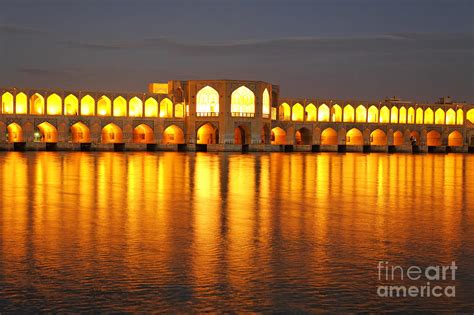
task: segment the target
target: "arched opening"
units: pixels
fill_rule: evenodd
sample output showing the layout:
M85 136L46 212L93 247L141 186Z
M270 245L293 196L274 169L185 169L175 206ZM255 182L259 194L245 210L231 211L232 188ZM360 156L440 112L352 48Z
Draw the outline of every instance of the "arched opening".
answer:
M354 122L354 114L355 112L353 107L349 104L347 104L344 108L344 114L343 119L344 117L344 122Z
M416 111L416 124L423 124L424 118L423 120L424 115L423 110L422 108L417 108Z
M271 136L269 127L265 124L262 128L262 130L261 139L263 144L269 144Z
M338 143L338 137L337 133L334 129L330 128L326 128L321 134L321 145L337 145Z
M434 113L432 109L431 108L427 108L424 113L424 124L433 124L434 122Z
M414 124L415 122L415 111L413 107L411 107L408 109L408 113L407 122L409 124ZM421 116L422 114L422 109L421 111ZM422 117L421 120L422 122Z
M137 97L133 97L129 102L129 116L132 117L142 117L143 113L143 104L142 100Z
M461 125L464 123L463 111L462 109L458 109L457 111L457 115L456 124Z
M168 98L164 98L164 99L160 101L160 109L159 116L163 118L169 118L173 117L173 105L172 101Z
M44 113L44 98L40 94L36 93L30 98L30 113L32 114L39 115L43 115Z
M399 113L398 112L398 108L396 106L392 106L391 111L391 115L390 122L393 123L398 123L398 117Z
M407 111L405 107L403 106L402 106L399 111L399 123L403 124L407 123Z
M312 138L311 131L308 129L303 127L303 128L300 129L296 131L295 136L295 141L296 145L308 145L312 144Z
M324 104L322 104L318 109L318 121L321 122L329 122L330 115L330 111L328 106Z
M95 115L95 101L93 97L89 95L85 95L81 100L81 110L80 108L81 115L87 116L91 115ZM99 107L99 112L100 114L101 110ZM103 104L105 102L102 102L102 106ZM106 113L106 111L103 112ZM106 108L102 109L103 110Z
M154 136L153 129L149 126L146 124L141 124L134 128L133 133L133 142L136 143L140 143L147 144L154 143Z
M7 126L8 140L9 143L23 142L23 132L21 126L16 123L12 123Z
M365 107L366 106L360 105L356 108L356 122L360 122L363 123L367 121L367 111Z
M456 124L456 112L452 109L448 109L446 113L446 124L448 125L452 125Z
M278 113L279 111L279 120L284 121L290 120L291 116L290 114L291 112L290 106L286 103L284 103L280 105L279 108Z
M184 144L184 134L181 128L175 125L171 125L164 130L163 135L163 141L162 139L163 144Z
M35 141L40 142L52 143L56 143L58 141L58 137L57 130L54 126L47 122L43 122L37 126L39 131L38 134L35 134Z
M298 103L297 103L293 105L292 110L292 120L295 121L303 121L304 119L304 109L302 105Z
M283 129L279 127L276 127L271 130L271 144L279 145L286 144L286 133Z
M314 121L314 123L317 119L317 113L316 106L310 103L310 104L307 105L305 109L306 119L306 121Z
M182 103L179 103L175 104L175 117L178 118L183 118L184 116L184 105Z
M113 116L118 117L126 116L127 114L127 101L122 96L118 96L118 97L114 99L113 106Z
M26 114L27 112L27 103L28 103L26 94L22 92L21 92L16 95L16 114Z
M380 110L380 114L379 121L381 123L389 123L390 121L390 111L387 106L383 106Z
M79 113L79 105L77 97L73 96L75 95L69 94L64 100L64 114L67 115L78 115Z
M398 131L395 131L393 135L394 139L393 138L393 143L395 146L399 146L404 144L404 138L402 132Z
M438 124L445 124L445 113L443 109L439 108L438 108L435 113L435 123Z
M199 91L196 96L196 112L197 116L218 116L219 112L219 93L213 88L209 86L206 86Z
M14 112L14 98L12 94L8 92L5 92L2 96L1 101L2 99L2 111L0 111L4 114L13 114Z
M233 91L231 95L231 116L244 116L253 117L255 110L255 95L250 89L245 86L241 86Z
M111 102L109 98L105 96L103 96L98 100L97 105L97 109L98 115L103 116L110 116L112 112L112 107Z
M346 145L363 145L363 136L361 131L356 128L352 128L354 129L349 130L346 135Z
M441 135L438 131L434 130L433 130L427 133L427 145L430 146L441 146Z
M51 94L47 99L47 114L50 115L57 115L61 114L62 104L62 99L56 94Z
M412 138L416 139L417 143L421 142L420 141L420 135L417 131L414 131L410 132L410 138Z
M197 132L197 144L214 144L218 143L218 139L217 130L212 124L208 123L206 123L199 128Z
M372 106L369 107L368 114L368 122L371 123L377 123L378 121L378 109L377 107L372 105Z
M268 118L270 115L270 96L268 90L269 89L265 89L262 96L262 115L264 118Z
M387 138L386 133L379 129L375 129L370 135L370 141L371 145L387 145Z
M248 144L249 142L247 138L251 135L250 134L245 126L239 126L234 129L234 144Z
M158 117L158 103L154 98L150 97L145 102L145 116L148 117Z
M466 118L470 123L474 124L474 108L469 110L468 110L466 114Z
M122 129L116 125L112 123L111 123L107 125L102 129L102 143L106 144L115 143L123 143L123 136Z
M454 131L450 133L448 137L448 146L463 146L463 138L462 134L458 131Z
M73 143L90 143L91 141L90 134L90 130L85 124L81 122L78 122L73 125L72 125L70 129Z
M333 123L334 122L342 122L342 109L339 105L335 104L332 108L331 111L332 111L331 115Z

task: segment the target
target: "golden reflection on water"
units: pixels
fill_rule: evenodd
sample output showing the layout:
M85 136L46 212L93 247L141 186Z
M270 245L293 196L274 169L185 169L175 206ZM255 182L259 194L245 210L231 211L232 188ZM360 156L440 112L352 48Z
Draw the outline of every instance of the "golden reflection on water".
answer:
M0 153L0 293L8 303L0 307L14 310L21 302L26 291L31 297L30 310L51 310L43 307L46 302L56 302L54 310L66 309L72 304L77 311L100 305L106 310L164 309L199 309L272 310L282 306L289 309L314 310L360 303L380 311L386 301L377 301L372 293L376 261L381 260L422 265L458 260L460 265L472 270L473 257L463 257L463 251L474 251L472 236L474 200L474 157L469 155L305 154L241 154L55 153L12 153ZM472 279L460 286L472 288Z

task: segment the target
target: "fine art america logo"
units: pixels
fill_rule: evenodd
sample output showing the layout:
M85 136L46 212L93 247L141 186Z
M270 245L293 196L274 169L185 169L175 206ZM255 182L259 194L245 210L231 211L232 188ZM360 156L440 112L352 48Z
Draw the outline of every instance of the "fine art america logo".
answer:
M449 265L439 265L423 267L412 265L414 266L404 267L397 265L393 265L386 261L379 261L377 266L378 272L378 279L379 283L384 283L377 286L377 296L383 297L455 297L456 293L455 291L456 287L452 284L456 279L456 271L458 267L454 261Z

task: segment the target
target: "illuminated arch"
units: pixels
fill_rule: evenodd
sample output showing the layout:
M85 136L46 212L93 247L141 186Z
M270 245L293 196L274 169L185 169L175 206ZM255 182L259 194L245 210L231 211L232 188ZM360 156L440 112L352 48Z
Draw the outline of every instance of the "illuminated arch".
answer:
M199 91L196 96L196 108L197 116L207 116L211 115L213 116L217 116L219 112L219 93L213 88L209 86L206 86Z
M208 123L206 123L199 128L197 132L197 139L196 143L199 144L214 144L218 143L218 139L217 130L212 124Z
M446 111L446 124L449 125L455 125L456 123L456 112L451 108Z
M175 106L175 117L178 118L183 118L184 116L184 104L180 103L176 103Z
M370 141L371 145L387 145L387 135L380 129L375 129L370 135Z
M463 138L462 134L458 131L452 131L448 136L448 146L463 146Z
M456 117L457 115L456 120L456 124L458 125L462 125L464 122L463 111L462 109L458 109L457 112Z
M103 96L98 100L97 105L97 109L98 115L103 116L110 116L112 112L112 107L111 102L109 98L105 96Z
M292 110L292 120L295 121L303 121L304 119L304 109L302 105L298 103L297 103L293 105Z
M392 106L391 110L390 111L390 123L396 123L394 124L398 123L398 116L399 118L398 108L396 106Z
M417 108L416 111L416 124L423 124L424 121L423 116L424 118L424 113L422 108Z
M106 144L113 143L123 143L123 136L122 129L116 125L112 123L111 123L107 125L102 129L102 143Z
M255 114L255 95L250 89L245 86L241 86L233 91L231 95L231 113L248 114Z
M43 96L37 93L36 93L30 97L30 113L32 114L39 115L43 115L44 113L44 111L45 105Z
M395 131L393 135L393 143L395 146L399 146L404 144L404 138L402 132L398 131Z
M113 102L113 116L118 117L122 117L127 115L127 102L124 97L120 96L119 96L115 98Z
M91 115L95 115L95 101L93 97L89 95L85 95L87 96L82 97L81 102L81 107L80 109L81 115L87 116ZM104 113L106 113L106 109L104 109ZM99 112L100 114L100 109Z
M443 109L439 108L435 111L435 123L438 124L445 124L445 113Z
M245 144L249 144L250 140L250 131L247 126L243 125L240 125L234 128L234 144L241 144L239 145Z
M265 89L262 96L262 113L263 117L269 117L270 113L270 96L268 90L269 89Z
M404 124L407 123L407 111L405 107L403 105L399 110L399 122L400 124Z
M331 109L332 113L331 115L333 123L334 122L342 122L342 109L338 104L334 104Z
M79 113L79 105L77 97L71 94L69 94L64 100L64 114L67 115L78 115Z
M390 111L388 107L387 106L383 106L380 110L380 114L379 121L381 123L389 123L390 121Z
M129 116L132 117L142 117L143 115L143 104L142 100L137 97L133 97L129 102Z
M26 94L22 92L21 92L16 95L16 114L26 114L27 112L27 103L28 103Z
M12 94L8 92L6 92L2 95L1 100L1 106L2 104L1 112L4 114L13 114L14 112L14 98Z
M58 140L58 135L57 130L54 126L47 122L43 122L37 126L39 130L39 139L37 139L41 142L52 143L56 143Z
M175 125L171 125L164 130L163 135L163 141L162 139L163 144L184 144L184 134L181 128Z
M470 123L474 124L474 108L473 108L469 110L468 110L466 114L466 118Z
M318 122L329 122L330 116L330 112L329 107L325 104L323 104L319 106L318 111Z
M158 103L154 98L150 97L145 101L145 117L158 117Z
M409 124L414 124L415 122L415 111L413 107L411 107L408 109L408 113L407 122ZM421 113L422 115L422 111L421 109Z
M53 93L47 99L47 114L50 115L59 115L61 114L62 104L62 99L57 94Z
M441 146L441 135L438 131L434 130L433 130L427 133L427 145L430 146Z
M378 117L379 112L377 107L373 105L369 107L368 114L368 122L371 123L377 123L378 121L379 115Z
M315 105L311 103L307 105L305 109L306 119L306 121L314 121L314 123L317 119L317 110Z
M7 126L8 140L9 143L23 142L23 132L21 126L16 123L12 123Z
M354 122L354 116L355 112L353 107L349 104L348 104L344 107L344 111L343 118L344 122Z
M356 122L360 122L363 123L367 121L367 111L365 107L366 106L360 105L356 108Z
M321 134L321 145L337 145L338 143L338 137L337 133L334 129L330 128L327 128L326 130L325 128Z
M279 120L290 120L291 116L291 111L290 106L286 103L282 103L279 107L279 111L278 109L279 115Z
M356 128L351 128L346 134L346 145L363 145L363 136L361 131Z
M434 122L434 113L432 109L431 108L427 108L424 113L424 124L433 124Z
M141 124L134 128L133 133L133 142L136 143L142 143L147 144L154 143L154 133L152 128L146 124Z
M279 127L276 127L271 130L271 144L279 145L284 144L286 144L286 131Z
M173 117L173 105L172 101L168 98L165 98L160 101L160 109L159 116L163 118L169 118Z
M74 124L70 127L72 141L74 143L90 143L91 141L90 134L90 130L85 124L81 122L78 122Z

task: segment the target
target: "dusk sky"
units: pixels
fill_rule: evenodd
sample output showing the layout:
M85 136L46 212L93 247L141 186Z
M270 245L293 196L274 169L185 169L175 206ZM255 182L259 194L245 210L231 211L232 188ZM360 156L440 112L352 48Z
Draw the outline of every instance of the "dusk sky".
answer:
M266 81L280 85L282 97L351 98L364 100L379 99L395 95L404 99L435 101L439 96L448 95L459 101L474 101L474 13L472 0L409 0L403 1L375 0L289 1L245 0L183 1L107 0L15 1L0 0L0 87L56 88L80 90L145 91L149 82L194 79L237 79Z

